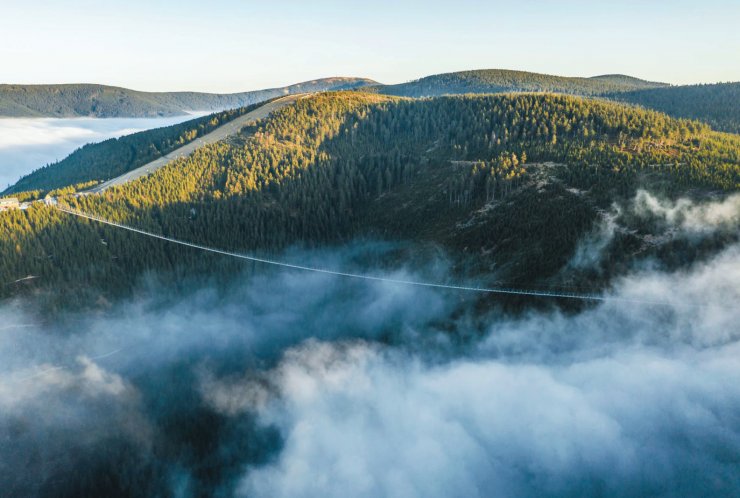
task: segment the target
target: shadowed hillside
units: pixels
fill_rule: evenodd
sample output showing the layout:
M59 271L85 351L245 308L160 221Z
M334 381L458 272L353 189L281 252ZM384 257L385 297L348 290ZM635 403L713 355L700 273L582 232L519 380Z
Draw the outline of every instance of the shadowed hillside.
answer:
M706 122L718 130L735 133L740 133L740 82L700 85L692 85L639 90L610 95L614 99L636 104L661 111L673 116L701 120Z
M298 101L224 142L208 145L146 177L96 195L61 200L84 211L185 240L234 251L274 253L293 245L324 246L359 237L377 238L408 246L407 257L419 257L426 248L437 248L450 256L459 275L526 286L551 285L564 279L570 285L603 285L614 272L637 259L655 257L690 262L723 246L723 239L702 243L657 239L652 225L638 218L621 217L624 227L604 250L610 256L595 270L562 273L576 253L579 241L604 219L616 203L629 203L642 188L669 199L688 194L721 197L740 188L740 138L712 132L706 125L624 105L569 96L525 94L413 100L352 92L323 94ZM117 293L131 288L143 272L155 270L164 275L233 275L242 263L211 257L73 218L40 204L25 211L12 211L0 216L0 276L7 282L28 274L41 276L40 286L52 286L59 282L81 290L74 297L89 302L86 292Z

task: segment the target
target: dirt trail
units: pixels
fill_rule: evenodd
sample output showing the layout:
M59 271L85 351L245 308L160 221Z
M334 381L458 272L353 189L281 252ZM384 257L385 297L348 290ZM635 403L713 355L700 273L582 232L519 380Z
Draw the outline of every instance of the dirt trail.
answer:
M271 113L302 98L306 94L296 94L279 98L264 105L219 127L211 132L163 156L140 167L125 173L117 177L104 182L84 192L88 194L100 193L111 187L123 184L150 174L162 167L177 159L188 156L200 147L220 141L239 132L243 127L267 116Z

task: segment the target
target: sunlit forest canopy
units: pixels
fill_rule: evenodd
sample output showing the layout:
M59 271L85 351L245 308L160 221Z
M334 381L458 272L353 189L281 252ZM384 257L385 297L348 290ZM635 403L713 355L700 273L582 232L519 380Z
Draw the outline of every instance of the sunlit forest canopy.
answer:
M295 244L320 245L362 236L440 245L461 262L474 253L475 267L466 267L475 274L497 268L498 278L529 285L552 278L572 255L578 241L613 202L628 198L645 185L670 197L686 191L733 192L740 188L740 136L712 132L707 125L621 104L560 95L531 94L451 97L417 100L351 92L316 95L296 102L230 139L204 147L147 177L93 196L60 199L67 204L111 220L127 222L151 231L230 250L274 252ZM108 292L129 289L144 270L211 272L214 265L231 269L236 265L75 219L37 203L28 210L0 214L0 277L7 281L30 274L43 276L43 283L99 288L104 281Z

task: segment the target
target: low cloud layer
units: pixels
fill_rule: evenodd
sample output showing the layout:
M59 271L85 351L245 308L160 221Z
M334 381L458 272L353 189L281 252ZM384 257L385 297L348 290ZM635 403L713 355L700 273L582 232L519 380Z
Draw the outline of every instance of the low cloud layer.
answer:
M456 496L691 495L730 495L740 487L737 459L740 449L740 389L736 381L740 368L737 343L707 352L685 351L672 355L657 351L619 351L603 357L560 365L546 365L485 359L465 359L431 367L360 344L341 348L324 344L309 344L290 352L274 374L278 397L258 410L260 423L278 427L286 441L277 461L245 473L238 490L242 496ZM209 396L220 408L234 409L214 386L207 384Z
M659 197L645 190L638 190L633 199L625 203L616 203L608 210L601 213L600 220L579 244L567 268L567 270L597 268L618 233L638 235L642 240L643 248L662 244L675 240L686 240L694 243L717 234L737 234L740 230L740 194L732 194L721 199L699 202L684 197L673 200Z
M232 495L242 472L270 457L282 444L277 431L251 423L250 415L224 416L210 407L199 391L202 375L241 375L246 367L255 371L272 366L284 350L312 337L327 341L363 338L402 344L430 330L451 313L454 303L429 290L342 280L323 275L284 272L261 274L223 294L207 288L172 304L144 299L123 305L102 316L69 316L64 326L37 325L21 304L0 308L0 441L0 486L14 496L70 496L130 494L141 496L175 493L184 496ZM161 288L148 289L151 297L163 293ZM346 263L327 254L333 265Z
M622 281L616 298L636 300L630 304L615 299L576 316L538 314L514 320L494 321L485 338L467 355L431 363L401 349L354 341L335 344L311 341L287 351L278 367L253 379L202 379L202 396L223 414L257 413L259 424L278 428L285 441L277 461L245 473L238 488L241 496L494 496L653 495L674 496L735 495L740 493L740 362L740 311L735 305L740 297L740 253L735 249L685 275L640 274ZM651 305L637 302L669 299L673 305Z
M62 119L42 118L32 119L26 118L0 119L0 190L17 181L20 177L48 164L63 159L78 148L88 143L101 141L110 138L117 137L148 129L171 125L191 119L192 115L164 118L113 118L105 119L83 118L66 118Z
M673 226L690 233L707 233L720 228L734 227L740 224L740 194L731 195L721 201L698 203L682 197L676 201L663 200L642 189L637 194L634 201L634 207L637 214L644 216L654 216Z
M264 271L225 292L206 288L172 302L144 298L114 307L103 315L68 316L62 326L39 325L20 303L0 307L0 486L8 496L424 496L740 496L740 307L740 245L734 244L708 260L678 271L641 270L615 280L608 300L571 314L553 309L509 316L493 308L482 314L469 294L287 271ZM291 254L288 259L313 258L332 268L349 268L358 255L350 250L340 253ZM392 276L414 280L445 280L444 265ZM140 293L156 297L163 291L155 286Z

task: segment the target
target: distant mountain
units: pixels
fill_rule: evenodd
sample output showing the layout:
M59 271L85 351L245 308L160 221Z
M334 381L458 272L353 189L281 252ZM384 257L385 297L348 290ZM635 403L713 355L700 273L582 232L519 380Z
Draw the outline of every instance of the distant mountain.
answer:
M637 104L664 112L672 116L686 118L703 120L718 130L735 133L740 133L740 82L681 86L638 90L610 95L616 100Z
M0 117L155 117L181 115L189 111L218 111L246 106L279 96L296 93L352 89L369 85L378 85L375 81L363 78L343 77L333 77L309 81L285 87L230 94L217 94L193 92L143 92L123 88L93 84L33 85L0 85Z
M639 89L661 87L670 86L664 83L653 82L622 74L609 74L605 75L594 76L586 79L595 81L599 81L611 84L619 85L625 88L632 87L630 88Z
M672 86L665 83L648 81L622 74L608 74L589 77L567 77L520 71L497 69L485 69L439 74L400 84L383 85L366 78L342 77L323 78L284 87L230 94L217 94L193 92L142 92L123 88L92 84L46 85L0 85L0 117L155 117L181 115L193 111L219 111L244 107L283 95L307 92L334 91L358 89L367 92L415 98L447 95L520 92L549 92L591 97L601 97L639 105L664 112L674 117L696 119L706 122L717 130L740 133L740 83L725 83L710 85Z
M647 81L627 75L615 74L602 75L586 78L557 76L518 71L491 69L449 73L430 76L406 83L394 85L381 85L362 89L389 95L412 97L433 97L446 95L518 92L547 92L606 98L639 105L663 112L673 117L695 119L703 121L720 131L740 133L740 82L702 85L672 86L665 83Z
M403 84L378 86L374 89L382 94L412 97L429 97L447 95L473 93L534 92L550 92L589 96L603 95L609 93L630 91L648 88L667 87L666 83L651 82L624 75L605 75L588 78L558 76L519 71L494 69L448 73L429 76Z

